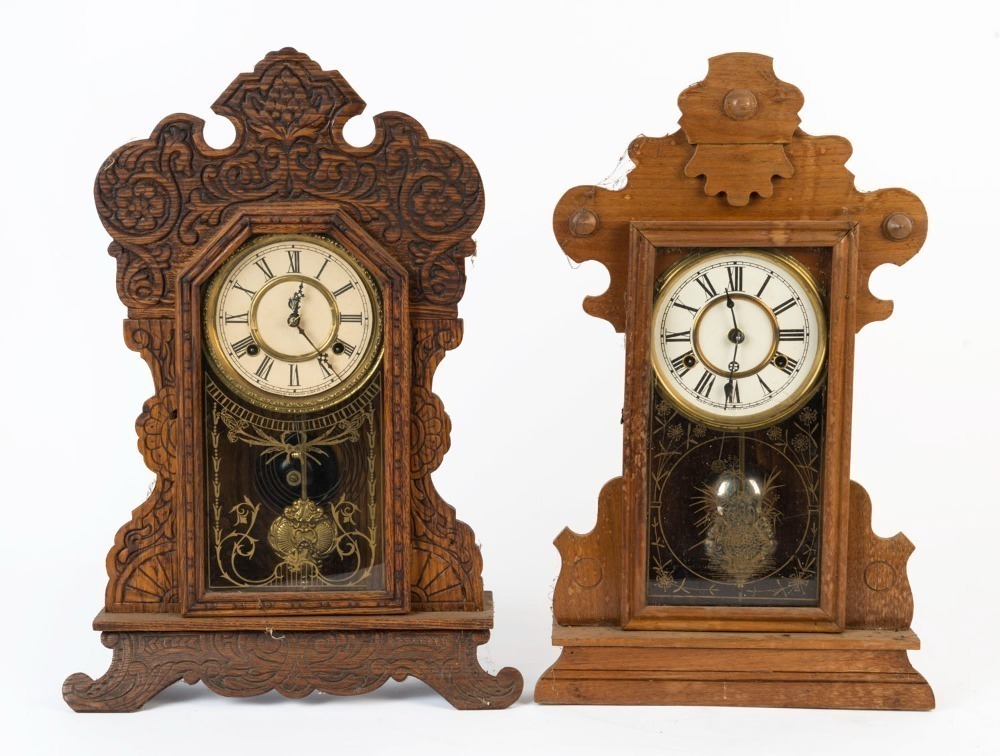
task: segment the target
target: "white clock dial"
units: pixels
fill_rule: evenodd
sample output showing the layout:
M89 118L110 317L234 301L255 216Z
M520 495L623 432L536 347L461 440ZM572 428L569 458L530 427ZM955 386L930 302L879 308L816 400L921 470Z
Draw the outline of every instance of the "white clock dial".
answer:
M749 250L735 250L693 255L669 270L658 287L651 323L651 361L660 385L687 416L718 428L752 428L770 424L792 413L806 401L819 380L826 353L826 321L819 292L809 273L793 259L780 253Z
M238 251L211 281L204 313L207 348L225 382L244 397L274 409L303 411L327 406L351 393L369 374L376 363L380 342L381 316L378 295L370 276L343 246L322 237L296 236L264 237Z

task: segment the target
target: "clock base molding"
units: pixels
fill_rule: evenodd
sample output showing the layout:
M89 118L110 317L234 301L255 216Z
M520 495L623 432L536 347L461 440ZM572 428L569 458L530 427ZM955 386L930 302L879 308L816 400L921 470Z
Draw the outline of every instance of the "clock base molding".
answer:
M919 649L919 638L910 630L847 630L841 633L755 633L631 631L608 627L565 627L554 625L552 643L563 647L559 660L542 675L535 688L535 702L546 704L743 706L770 707L897 710L933 710L935 698L926 680L911 666L906 651Z
M519 698L524 682L517 669L506 667L493 676L480 667L476 649L488 641L493 620L493 604L489 601L481 612L417 612L406 615L323 617L232 617L190 618L175 614L127 614L100 612L94 623L104 645L114 652L109 670L96 680L81 672L69 676L63 684L63 698L76 712L128 712L137 710L164 689L182 679L190 685L200 681L217 694L233 697L255 696L274 690L289 698L301 698L314 691L335 695L356 695L374 691L390 679L401 681L410 675L423 681L458 709L503 709Z

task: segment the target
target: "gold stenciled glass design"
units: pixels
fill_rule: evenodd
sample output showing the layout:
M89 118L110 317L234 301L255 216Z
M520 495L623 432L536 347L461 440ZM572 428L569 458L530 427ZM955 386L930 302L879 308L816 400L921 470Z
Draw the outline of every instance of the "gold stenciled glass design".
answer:
M208 519L208 568L210 589L250 589L371 590L383 588L383 492L380 478L381 454L379 412L382 393L380 376L376 377L344 405L322 413L295 417L249 409L228 395L224 388L208 378L205 389L208 442L206 446Z
M824 441L825 390L819 389L795 415L767 428L738 433L717 430L687 419L667 399L655 396L649 439L650 463L647 586L647 601L650 605L809 606L818 605L821 538L822 464Z
M326 237L294 234L261 236L238 250L209 283L203 314L206 350L226 386L257 406L280 411L300 412L328 407L347 398L363 384L377 365L381 348L381 303L377 287L366 270L345 247Z

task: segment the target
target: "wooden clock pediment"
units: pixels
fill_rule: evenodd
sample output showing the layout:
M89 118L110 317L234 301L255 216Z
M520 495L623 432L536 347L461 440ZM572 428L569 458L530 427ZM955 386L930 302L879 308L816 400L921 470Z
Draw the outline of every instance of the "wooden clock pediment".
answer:
M448 143L429 138L420 123L398 111L376 115L374 140L367 146L353 147L342 136L345 123L364 109L364 102L337 71L324 71L306 56L289 48L267 55L251 73L240 75L214 103L213 111L229 119L237 131L231 146L216 150L205 143L203 120L186 114L169 116L146 138L121 147L102 166L94 186L99 217L114 240L109 250L118 262L118 292L133 317L168 317L175 302L177 273L242 206L307 202L338 203L342 211L393 252L412 276L410 299L416 316L454 318L465 287L464 259L476 250L471 236L481 222L485 202L478 170L465 153Z
M889 317L893 303L876 298L866 287L871 272L884 263L903 264L920 249L927 235L927 216L921 200L907 190L894 188L865 193L855 189L853 174L845 167L852 151L849 141L839 136L812 136L798 128L798 110L804 101L800 90L776 78L770 57L756 54L736 53L711 58L707 78L680 94L681 129L664 137L639 137L629 145L628 154L635 167L627 176L627 184L617 191L595 186L578 186L564 193L553 214L553 230L565 253L576 262L595 260L606 266L611 278L607 291L584 301L585 312L610 322L619 333L625 331L628 232L633 221L835 221L856 224L861 241L858 280L855 290L858 330L868 323Z

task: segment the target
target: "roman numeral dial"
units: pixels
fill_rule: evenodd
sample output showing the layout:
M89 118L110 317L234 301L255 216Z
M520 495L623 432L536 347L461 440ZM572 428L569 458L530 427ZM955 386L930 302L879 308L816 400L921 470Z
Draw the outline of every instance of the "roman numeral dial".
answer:
M826 355L827 326L823 298L812 272L791 255L769 250L737 250L688 253L656 282L650 331L650 357L658 393L673 406L691 419L716 428L746 430L763 427L783 419L805 403L821 383Z
M259 406L279 411L309 411L334 404L358 390L378 366L382 336L381 294L374 278L359 258L340 244L324 237L300 235L259 237L231 255L208 282L203 310L206 353L215 373L229 388Z

